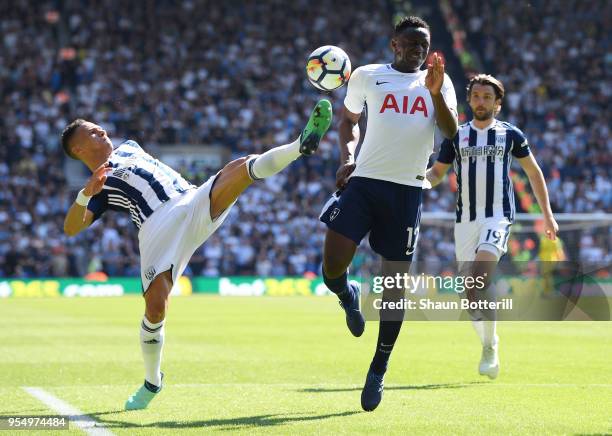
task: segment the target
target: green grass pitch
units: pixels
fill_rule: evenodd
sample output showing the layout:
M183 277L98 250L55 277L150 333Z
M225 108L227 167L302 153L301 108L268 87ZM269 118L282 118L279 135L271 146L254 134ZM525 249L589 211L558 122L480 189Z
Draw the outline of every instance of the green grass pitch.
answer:
M116 435L200 434L204 432L298 434L604 434L612 432L612 322L506 323L499 326L501 367L500 377L493 382L476 374L481 349L469 322L405 323L386 377L385 397L376 412L361 412L360 392L375 345L378 324L368 323L363 338L352 338L344 324L344 315L334 298L295 297L230 298L195 296L172 299L168 313L163 368L166 375L164 390L146 411L122 412L124 402L143 380L137 329L144 309L141 297L74 299L0 300L0 415L49 414L54 413L22 389L23 385L40 387L99 421ZM74 427L68 432L44 431L44 435L84 434Z

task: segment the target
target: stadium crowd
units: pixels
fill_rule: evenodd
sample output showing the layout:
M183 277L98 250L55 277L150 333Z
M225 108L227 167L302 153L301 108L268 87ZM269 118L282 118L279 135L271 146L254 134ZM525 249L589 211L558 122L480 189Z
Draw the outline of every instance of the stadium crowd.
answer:
M68 188L59 134L67 122L79 116L100 123L113 139L132 138L144 145L185 143L229 146L233 157L260 152L296 138L319 93L306 81L303 66L306 55L317 46L331 43L345 48L355 66L390 60L388 43L393 12L386 0L347 1L342 14L322 14L307 1L233 2L189 1L124 2L113 0L63 2L1 4L0 99L0 277L80 276L101 270L110 275L139 275L137 234L127 215L108 213L89 230L71 239L63 234L63 219L77 192ZM604 75L612 59L606 54L604 16L596 6L610 6L594 0L578 2L574 9L536 1L533 8L500 2L496 7L466 0L456 3L474 49L479 51L487 67L506 84L507 96L502 116L524 129L544 170L555 212L611 212L609 111L606 102L611 92ZM286 172L248 188L224 225L194 256L187 273L208 276L243 274L274 275L318 273L325 226L317 220L321 207L333 190L338 161L337 134L332 127L315 158L297 160ZM420 256L453 259L452 231L427 226L420 235ZM455 194L446 185L426 194L424 211L453 211ZM598 251L609 257L610 234L585 232L580 242L582 254ZM217 170L186 163L180 170L192 183L199 184ZM354 263L353 272L372 254L366 243ZM343 89L331 96L337 111L342 105ZM465 78L453 77L455 87L464 87ZM541 7L547 14L534 13Z

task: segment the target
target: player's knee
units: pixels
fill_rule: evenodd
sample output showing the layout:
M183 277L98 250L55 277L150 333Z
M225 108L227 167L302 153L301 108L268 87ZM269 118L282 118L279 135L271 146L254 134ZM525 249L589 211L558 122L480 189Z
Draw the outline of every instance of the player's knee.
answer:
M345 273L353 258L357 245L350 239L330 229L329 228L325 238L323 257L323 271L327 278L335 278L339 277Z
M161 322L165 317L168 304L168 300L171 287L171 283L162 282L164 283L155 282L154 285L151 285L145 295L145 313L148 320L153 323ZM158 278L163 281L164 278Z
M325 252L323 260L323 273L329 278L335 278L339 277L345 273L350 263L349 259L348 263L344 256L339 255L336 253L331 253Z
M165 318L167 306L167 299L162 298L158 295L157 297L146 299L146 306L145 313L147 320L153 323L157 323L163 321Z
M248 177L250 182L252 178L253 179L251 171L253 171L248 167L252 165L252 163L248 163L260 156L257 154L250 154L241 158L240 159L240 166L244 166L244 172Z
M221 195L222 197L225 191L234 191L237 186L239 191L245 188L243 185L245 181L250 180L248 176L248 171L246 168L247 162L251 159L259 155L248 155L234 160L226 165L221 171L213 188L213 199L217 196Z
M253 154L249 154L251 155L244 156L239 158L227 165L233 168L237 168L241 166L246 164L247 162L253 158L257 157L259 155Z
M248 156L241 157L237 159L236 160L234 166L237 167L238 167L245 164L248 160L250 155Z
M228 180L233 178L240 167L244 166L248 160L252 155L242 157L238 158L226 164L221 170L217 179L215 183L215 188L223 184L225 180Z

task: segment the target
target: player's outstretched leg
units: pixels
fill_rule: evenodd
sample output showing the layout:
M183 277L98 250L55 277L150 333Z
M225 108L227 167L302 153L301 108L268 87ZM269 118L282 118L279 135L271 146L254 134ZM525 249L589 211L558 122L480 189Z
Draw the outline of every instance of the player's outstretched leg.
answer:
M318 102L314 108L306 125L298 139L292 143L271 149L260 155L249 159L247 167L249 176L253 180L258 180L266 178L276 174L282 170L301 155L310 156L315 153L323 136L331 125L332 117L332 107L329 100L323 99Z
M299 138L293 142L273 148L260 155L252 155L237 159L229 163L223 168L215 181L211 194L210 214L213 219L219 216L234 203L240 194L255 181L270 177L281 171L302 155L309 156L315 152L319 145L321 139L330 126L332 119L332 110L331 103L327 100L321 100L316 105L312 112L308 121Z
M331 125L332 117L332 107L329 100L323 99L318 102L314 108L306 125L298 139L292 143L274 148L258 156L249 159L248 164L248 169L249 175L252 180L260 180L274 175L282 170L301 155L310 156L315 153L323 136Z
M145 370L145 377L144 384L132 395L128 399L125 404L125 410L137 410L146 408L153 398L161 391L163 382L163 374L160 369L164 337L164 327L168 298L172 288L172 278L171 271L165 271L157 276L150 284L144 296L146 307L140 330L140 340Z
M360 287L358 282L348 280L348 266L351 262L357 246L352 240L328 228L325 239L322 272L324 282L329 289L338 296L340 302L340 306L344 309L347 327L352 334L357 337L361 336L365 328L365 320L360 310Z

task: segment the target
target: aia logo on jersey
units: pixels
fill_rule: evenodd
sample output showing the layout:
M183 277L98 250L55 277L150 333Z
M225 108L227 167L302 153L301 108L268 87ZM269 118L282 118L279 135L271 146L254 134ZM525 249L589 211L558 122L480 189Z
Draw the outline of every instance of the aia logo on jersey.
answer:
M398 102L394 94L387 94L380 109L379 113L383 113L388 110L397 113L410 114L414 114L421 111L424 117L428 117L428 110L424 98L421 96L417 96L411 103L409 100L409 96L403 96L401 100L401 112Z

